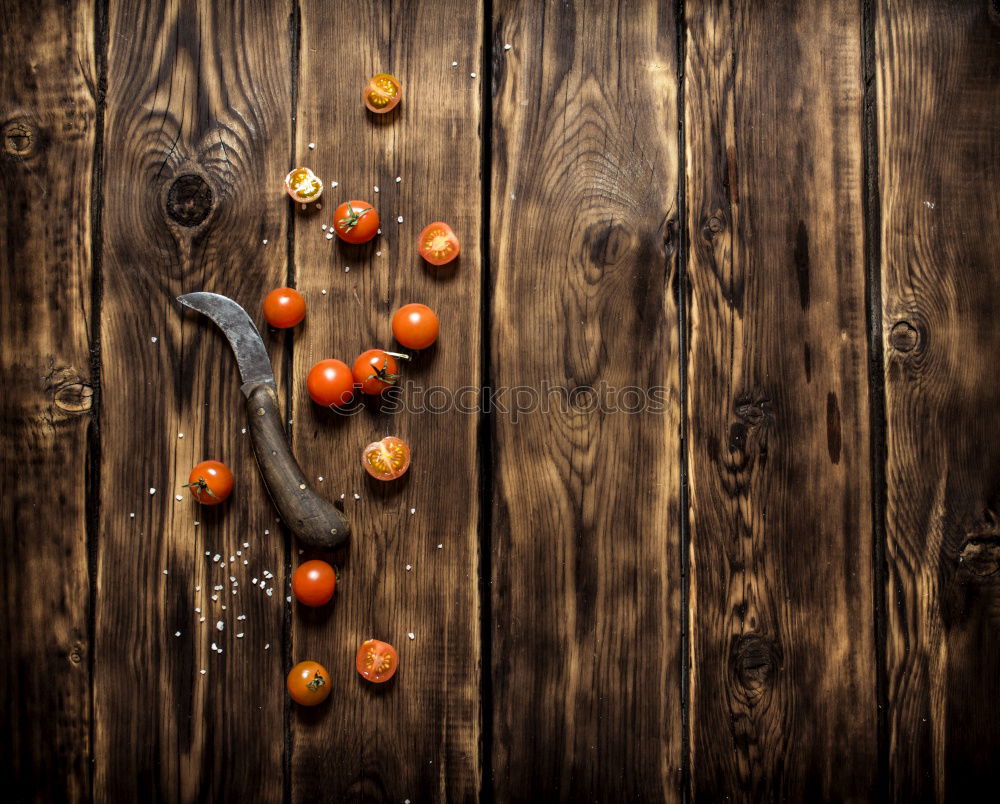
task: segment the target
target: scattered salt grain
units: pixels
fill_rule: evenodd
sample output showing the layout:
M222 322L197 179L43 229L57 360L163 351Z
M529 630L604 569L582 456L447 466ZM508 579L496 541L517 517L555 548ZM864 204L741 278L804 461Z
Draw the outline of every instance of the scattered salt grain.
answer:
M229 560L230 562L234 562L235 560L235 556L230 555Z
M206 619L203 615L201 618L200 616L199 622L204 623Z
M244 566L248 565L248 560L243 559L243 564Z
M350 267L349 266L345 266L344 271L345 273L350 271Z
M267 588L266 591L267 596L271 597L273 594L273 589L271 588Z
M152 336L151 338L151 342L155 344L156 343L158 342L158 338L156 336Z
M311 150L315 148L315 143L311 142L308 144L308 148Z
M214 601L218 601L218 596L217 594L213 594L210 598Z
M273 577L273 574L269 571L265 570L263 573L263 577L269 579Z
M166 569L164 569L163 572L164 575L168 575L168 570Z
M377 228L377 234L381 235L382 233L382 231L380 227L378 230Z
M246 434L247 431L245 427L243 428L241 428L241 434Z
M504 50L507 51L511 50L512 46L509 44L505 44L504 46Z
M397 223L402 223L404 219L402 215L401 215L397 217Z
M129 518L135 518L135 513L133 512L131 512L129 516L131 517Z
M241 550L237 550L236 554L237 556L241 556L242 555L242 551Z
M411 515L415 514L416 510L415 508L410 508L410 513Z
M207 671L204 669L200 669L200 671L199 671L201 675L205 675Z
M230 576L230 582L236 583L237 582L235 577L234 576Z
M413 632L409 632L407 635L410 640L414 640L415 639L415 635Z
M333 236L333 234L328 232L325 236L326 239L328 240L332 240Z
M452 67L456 67L458 66L458 62L457 61L453 61L451 64Z
M178 437L179 439L183 439L184 438L184 434L182 433L178 433Z
M383 253L379 250L380 251L376 251L376 256L381 256L382 254Z
M326 224L322 224L321 226L321 230L325 232L326 230L327 232L328 227Z
M376 184L373 188L375 193L379 193L379 188Z
M216 625L217 630L221 631L224 630L224 622L221 620L219 620Z
M201 612L201 608L194 608L195 612L200 614Z
M443 548L443 544L438 544L437 547L438 549L442 549Z
M268 244L268 240L267 239L263 239L262 242L262 244L266 245Z
M217 553L213 556L213 562L217 562L221 559L221 555Z
M286 596L286 601L287 603L291 603L291 596Z
M244 637L244 633L242 632L236 634L236 638L242 638Z
M237 620L238 620L242 621L247 619L247 616L244 614L242 614L237 616Z
M412 569L412 565L408 564L405 567L406 571L411 571Z
M331 187L333 187L334 188L338 186L338 182L334 181L332 182L331 183Z
M267 529L264 530L264 536L269 535L270 531ZM249 545L245 545L243 546L247 546Z
M184 498L180 495L175 495L175 499L178 501L182 501L183 499Z
M196 527L200 525L200 521L194 521L193 525Z
M326 289L322 289L321 292L322 295L326 295L327 294L327 290Z
M180 637L181 635L181 631L176 631L174 635L176 637Z
M201 591L201 586L199 585L195 587L195 591Z
M318 476L318 482L323 482L324 479L323 476Z
M223 604L221 607L221 608L224 612L227 608L227 606Z
M300 548L299 550L298 548L298 555L302 555L304 552L304 550Z
M209 556L211 555L211 551L206 551L205 554L205 556Z
M395 180L397 184L401 182L401 177L399 176L397 176Z
M156 493L156 489L152 487L149 489L149 493L150 495L154 495Z
M360 499L360 495L358 493L354 493L354 495L353 495L355 500L359 500Z
M266 643L264 647L265 650L268 650L270 647L270 643Z
M247 542L245 542L242 544L243 548L249 548L250 544Z
M317 203L316 206L317 210L322 210L323 206L322 203Z
M340 499L344 500L346 495L347 494L343 493L340 495Z

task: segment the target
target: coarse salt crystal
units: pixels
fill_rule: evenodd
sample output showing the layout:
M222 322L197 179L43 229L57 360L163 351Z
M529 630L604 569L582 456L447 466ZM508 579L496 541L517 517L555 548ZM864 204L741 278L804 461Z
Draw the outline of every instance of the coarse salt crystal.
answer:
M230 555L229 560L231 562L235 561L235 556Z
M456 67L458 66L458 62L457 61L453 61L451 64L452 67Z
M374 189L375 194L379 192L379 188L376 184L373 189Z
M509 51L512 47L510 44L506 44L505 43L504 48L505 51Z
M308 144L308 148L311 150L315 148L315 143L311 142Z
M397 176L395 180L397 184L401 182L401 177L399 176Z
M156 343L158 342L158 338L156 336L152 336L151 338L151 342L155 344Z
M412 565L408 564L405 567L406 571L411 571L412 567Z
M322 289L321 292L322 295L326 295L327 294L327 290L326 289Z
M205 622L206 619L203 615L201 618L200 616L199 622Z
M350 271L350 267L348 266L347 265L344 269L344 271L345 273Z
M262 575L266 578L270 578L274 576L273 575L270 571L265 570Z
M404 219L402 215L401 215L397 217L397 223L402 223Z
M269 535L270 531L267 529L264 530L264 535ZM247 546L246 544L245 546Z
M207 671L204 669L200 669L200 671L199 671L201 675L205 675Z
M255 585L258 583L258 579L255 577L253 578L252 579L252 584Z
M178 501L182 501L183 499L184 498L180 495L175 495L175 499Z
M437 546L438 549L442 549L444 545L439 543Z
M410 515L415 514L416 510L415 508L410 508Z
M242 544L243 548L249 548L250 544L247 542L245 542Z
M241 434L246 434L247 430L245 427L241 429Z
M210 598L214 601L218 601L218 596L217 594L213 594Z
M164 569L163 572L164 575L168 575L168 570L166 569Z
M354 495L353 495L355 500L359 500L360 499L360 495L358 493L354 493Z
M382 231L380 227L378 230L377 228L377 234L381 235L382 233Z
M176 637L180 637L181 635L181 631L176 631L174 635Z
M195 591L201 591L201 586L199 585L195 587Z
M340 495L340 499L344 500L346 495L347 494L343 493Z
M224 628L224 623L222 620L218 620L216 626L217 630L222 631Z
M183 439L184 438L184 434L182 433L178 433L178 437L179 439Z
M328 227L326 224L322 224L321 227L322 231L327 231Z
M323 476L319 476L318 478L318 482L323 482L324 479Z
M130 518L135 518L135 513L133 512L130 513Z
M381 256L382 254L383 253L379 250L380 251L376 251L376 256Z
M221 559L221 555L217 553L213 556L213 562L217 562Z
M242 632L236 634L236 638L242 638L244 637L244 633Z
M201 608L199 607L194 609L196 613L201 613Z
M209 556L211 555L211 551L206 551L205 554L205 556Z
M475 79L477 76L478 75L474 72L471 72L470 75L471 78Z
M270 643L266 643L264 647L265 650L268 650L270 647Z
M321 202L319 203L317 203L316 206L317 210L322 210L323 206Z
M413 632L409 632L407 635L410 640L411 640L415 639L415 635Z
M267 239L263 239L262 242L262 244L266 245L268 244L268 240Z
M272 588L268 588L266 591L266 593L269 597L273 595L273 590Z
M236 582L236 578L234 576L230 576L229 578L231 583L232 582L234 583Z
M290 603L291 601L291 596L286 596L286 602Z
M238 620L242 621L247 619L247 616L244 614L242 614L237 616L237 620Z
M243 565L245 566L248 565L248 560L244 559L243 561Z
M240 550L238 550L236 554L237 556L241 556L242 555L242 551Z
M331 183L331 187L335 187L334 188L338 186L338 182L334 181L332 182Z
M333 236L333 234L328 232L325 236L326 239L328 240L332 240Z
M156 493L156 489L152 487L150 487L149 492L150 495L154 495Z

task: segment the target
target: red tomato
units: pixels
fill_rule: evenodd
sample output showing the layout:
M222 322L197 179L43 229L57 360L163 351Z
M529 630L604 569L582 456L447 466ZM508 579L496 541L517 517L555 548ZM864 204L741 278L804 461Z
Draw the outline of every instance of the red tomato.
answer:
M353 244L360 244L371 240L377 233L379 226L379 217L377 212L368 202L352 200L343 203L337 207L334 216L334 230L339 237L346 242Z
M460 250L460 244L457 237L448 224L441 222L434 222L425 227L418 239L418 252L426 261L436 266L445 265L459 256Z
M403 475L410 466L410 449L406 442L394 436L388 436L379 441L370 443L364 450L362 456L362 465L371 476L377 479L385 481L393 480Z
M295 597L299 602L309 606L321 606L328 602L333 596L336 583L336 574L334 568L326 562L321 560L311 560L303 563L294 572L292 578L292 591Z
M402 95L401 85L396 78L388 74L377 74L370 80L363 91L363 99L367 109L377 114L381 114L391 111L400 102Z
M325 700L330 692L330 676L324 667L315 661L305 661L298 664L289 672L286 682L287 688L292 699L303 706L314 706Z
M285 179L285 188L292 199L301 203L310 203L319 199L323 190L323 183L308 167L298 167L289 172Z
M399 378L397 358L409 360L409 356L377 349L372 349L364 352L355 360L353 367L353 374L355 382L364 394L375 395L380 394L388 388L398 383Z
M356 670L366 679L375 683L382 683L392 678L398 668L398 654L391 644L378 640L370 639L362 643L356 655Z
M392 321L392 328L394 336L399 343L408 348L418 350L427 348L435 342L439 333L439 321L437 316L430 308L423 304L411 303L399 308L394 315Z
M230 494L233 488L234 480L232 473L226 465L218 461L212 460L205 460L196 465L191 471L188 483L183 486L190 489L192 494L199 503L206 505L214 505L223 502Z
M306 305L303 297L297 290L290 288L279 288L270 292L264 300L263 310L264 316L270 326L277 328L292 328L302 321L306 313Z
M307 378L307 386L309 394L316 404L327 407L338 407L347 404L353 396L354 388L354 379L350 368L343 361L328 359L319 362L312 367Z

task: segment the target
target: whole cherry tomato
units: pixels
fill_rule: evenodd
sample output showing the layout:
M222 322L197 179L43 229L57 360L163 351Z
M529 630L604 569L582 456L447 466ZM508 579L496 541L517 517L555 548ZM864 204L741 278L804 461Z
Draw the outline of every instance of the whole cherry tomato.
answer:
M292 591L295 597L299 602L309 606L321 606L328 602L333 596L336 584L336 574L334 568L326 562L321 560L311 560L303 563L294 572L292 578Z
M323 192L323 182L307 167L298 167L289 172L285 179L285 188L292 199L301 203L310 203L318 200Z
M356 655L356 669L362 677L374 683L382 683L392 678L398 668L398 654L391 644L378 640L370 639L362 643Z
M403 306L396 311L392 320L392 328L394 336L399 343L408 348L419 350L427 348L435 342L439 333L439 320L435 313L426 305L415 303L411 303Z
M339 205L335 211L334 220L334 232L344 241L353 244L361 244L369 241L377 234L379 226L379 217L377 211L367 202L355 200L350 200Z
M190 472L189 482L183 486L190 489L193 496L200 503L206 505L215 505L224 501L230 494L233 488L234 480L232 473L226 465L216 460L205 460L196 465Z
M380 394L388 388L398 383L399 378L397 358L409 360L409 356L377 349L372 349L364 352L355 360L353 367L353 374L355 382L364 394L375 395Z
M328 359L319 362L312 367L307 378L307 388L311 397L316 404L327 407L337 407L345 405L351 400L354 390L354 379L350 368L343 361Z
M434 222L425 227L418 238L418 252L423 259L436 266L441 266L450 262L459 256L460 250L460 244L456 235L448 224L441 222Z
M325 700L330 692L330 676L324 667L315 661L303 661L292 668L287 677L286 684L290 695L294 701L305 706L314 706Z
M283 329L293 327L302 321L306 313L306 305L303 297L298 291L292 288L283 287L271 291L264 300L263 309L264 316L270 326Z
M371 78L363 91L363 100L367 109L375 114L382 114L390 111L398 105L402 96L402 90L400 82L390 74L379 74Z
M394 436L389 436L378 441L370 443L363 451L361 462L366 471L374 478L385 481L393 480L403 475L410 466L410 449L406 442Z

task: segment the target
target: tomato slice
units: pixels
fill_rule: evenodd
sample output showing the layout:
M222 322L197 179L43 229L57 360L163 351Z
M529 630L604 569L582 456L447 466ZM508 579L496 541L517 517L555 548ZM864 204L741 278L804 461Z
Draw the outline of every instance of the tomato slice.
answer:
M403 475L410 466L410 449L406 442L394 436L389 436L370 444L364 449L361 460L362 464L367 472L374 478L385 481L393 480Z
M319 199L323 190L323 182L307 167L298 167L289 172L285 179L285 188L292 199L301 203L310 203Z
M356 669L361 676L374 683L382 683L387 681L395 675L398 665L398 654L393 646L380 640L370 639L362 643L358 650L356 657Z
M378 74L369 81L363 92L363 98L366 108L373 113L382 114L389 112L400 102L402 95L401 83L394 76L387 74Z
M449 225L442 222L434 222L425 227L418 238L418 252L423 259L436 266L441 266L450 262L459 256L460 250L460 242Z

